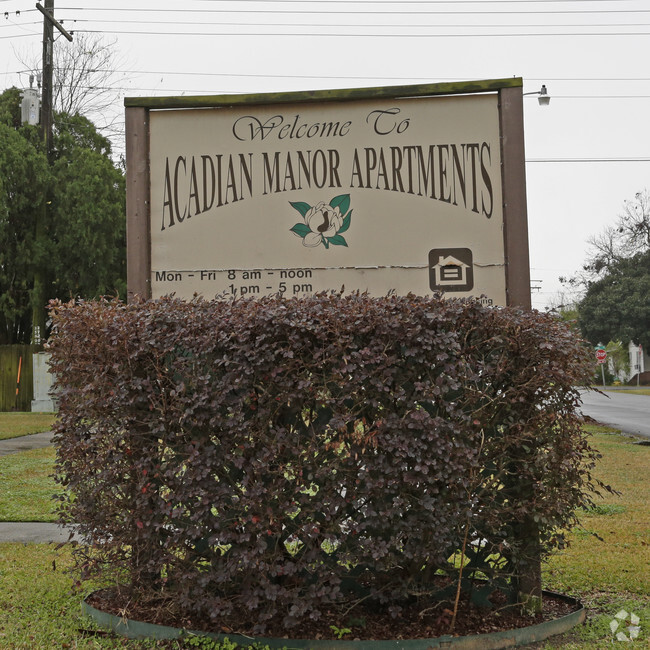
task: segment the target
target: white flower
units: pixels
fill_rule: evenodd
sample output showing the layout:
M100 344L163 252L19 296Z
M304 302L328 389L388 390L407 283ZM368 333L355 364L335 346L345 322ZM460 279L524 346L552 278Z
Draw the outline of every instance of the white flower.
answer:
M334 237L340 229L342 225L342 218L338 207L334 208L321 202L315 206L310 208L304 217L306 225L309 227L310 231L303 239L303 245L309 247L314 247L322 243L322 238Z

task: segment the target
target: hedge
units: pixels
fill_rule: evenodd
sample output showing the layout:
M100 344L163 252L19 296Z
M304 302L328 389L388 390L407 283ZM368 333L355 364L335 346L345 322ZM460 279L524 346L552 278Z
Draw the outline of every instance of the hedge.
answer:
M341 603L372 602L396 616L404 603L431 593L436 576L463 577L463 585L479 576L515 597L539 592L539 560L564 545L564 533L576 523L576 508L589 505L598 487L591 473L599 454L590 447L578 413L579 387L590 381L591 355L570 329L553 316L510 308L488 308L478 302L407 296L374 297L323 293L307 298L185 302L171 297L128 305L116 300L52 305L55 333L49 344L60 400L60 415L55 435L61 523L75 523L87 542L75 550L79 580L97 577L120 585L134 603L159 603L185 614L223 622L248 620L255 632L263 632L269 621L280 621L288 629Z

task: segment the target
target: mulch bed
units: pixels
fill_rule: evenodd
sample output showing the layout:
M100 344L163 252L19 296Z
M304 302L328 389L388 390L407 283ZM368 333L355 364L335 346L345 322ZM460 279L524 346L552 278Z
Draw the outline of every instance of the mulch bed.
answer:
M338 639L331 627L351 629L343 638L347 640L400 640L433 638L446 635L463 636L489 633L525 627L556 619L576 611L580 607L550 593L543 596L543 614L535 616L522 615L516 607L506 605L504 596L496 592L490 597L495 606L491 611L471 604L466 597L461 599L454 630L450 630L453 604L449 602L428 603L422 600L404 606L399 616L393 619L384 609L363 604L356 606L352 612L346 613L346 607L337 608L331 607L319 621L307 621L289 630L284 629L279 621L268 624L263 635L253 634L254 621L248 619L245 614L240 620L233 617L217 622L176 612L170 603L159 602L148 606L136 605L125 596L112 589L106 589L93 593L87 599L88 604L101 611L133 620L192 630L224 634L243 634L249 636L303 639Z

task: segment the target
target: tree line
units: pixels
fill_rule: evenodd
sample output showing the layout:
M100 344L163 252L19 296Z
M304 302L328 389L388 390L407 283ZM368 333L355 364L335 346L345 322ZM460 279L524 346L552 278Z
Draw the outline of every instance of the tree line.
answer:
M593 344L606 344L611 341L619 341L626 345L631 341L650 350L650 193L646 190L637 193L633 199L624 202L623 210L614 223L589 240L588 256L582 269L573 278L563 280L569 285L581 290L582 296L577 305L577 322L582 334Z
M113 161L110 141L100 133L89 120L78 113L59 112L55 113L51 158L49 162L37 127L21 123L21 90L11 87L0 94L0 344L29 343L32 337L33 280L36 269L42 269L47 298L89 298L105 295L124 294L126 273L125 232L125 182L123 165ZM45 232L38 236L36 230L36 215L46 209Z
M35 306L34 277L37 270L45 280L46 299L94 298L103 295L126 295L125 182L123 161L116 162L110 141L104 134L116 134L110 115L115 102L110 89L112 78L116 72L113 44L98 39L77 37L73 44L55 49L55 114L51 156L49 162L37 127L21 123L21 90L11 87L0 94L0 344L29 343L32 338L32 311ZM582 335L594 344L616 341L637 343L650 348L650 196L646 189L627 202L615 223L591 239L587 260L579 273L564 282L580 290L581 298L575 305L575 315ZM37 233L37 215L46 209L45 232ZM38 64L24 63L35 72Z

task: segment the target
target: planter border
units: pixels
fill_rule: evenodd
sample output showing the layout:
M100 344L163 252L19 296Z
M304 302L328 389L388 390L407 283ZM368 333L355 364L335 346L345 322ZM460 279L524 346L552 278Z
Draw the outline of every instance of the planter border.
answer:
M271 649L358 650L391 650L401 648L408 650L424 650L453 647L457 650L495 650L542 641L552 636L563 633L584 622L587 613L581 602L572 597L543 590L543 595L552 596L576 605L580 608L569 614L556 619L526 627L485 634L458 637L447 635L429 639L357 641L347 640L320 640L250 637L234 634L221 634L194 631L132 620L107 613L97 609L88 604L85 598L82 602L82 613L93 620L99 627L110 630L120 636L132 639L180 639L194 636L208 638L218 641L228 640L243 645L255 643L266 645Z

